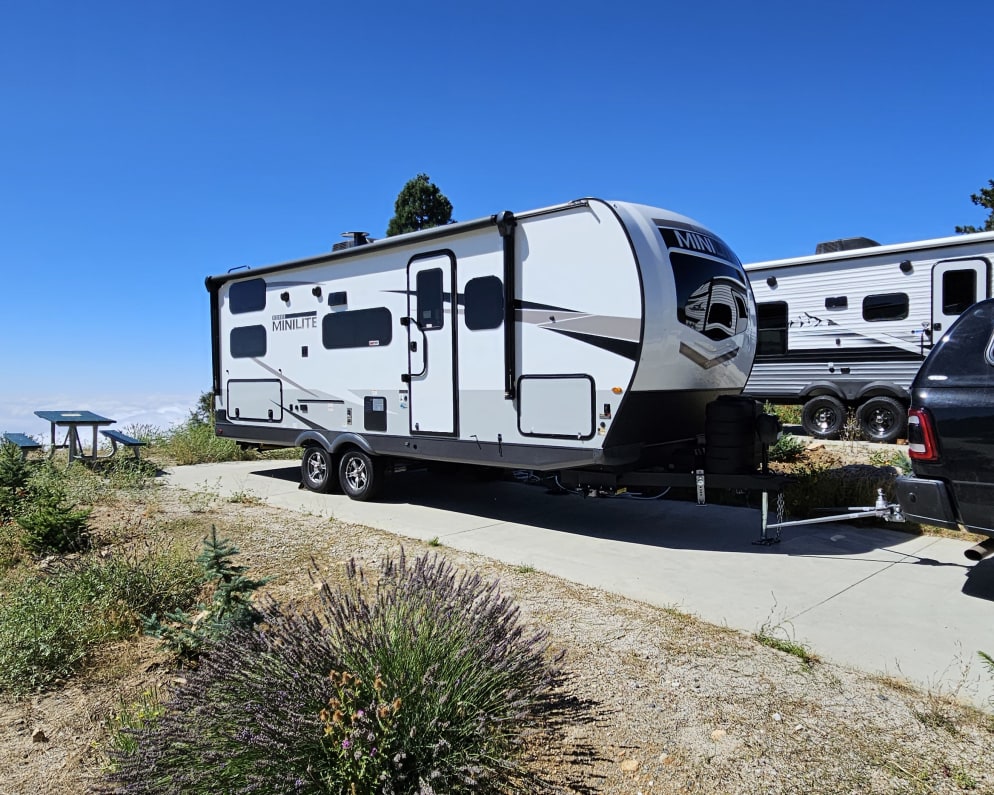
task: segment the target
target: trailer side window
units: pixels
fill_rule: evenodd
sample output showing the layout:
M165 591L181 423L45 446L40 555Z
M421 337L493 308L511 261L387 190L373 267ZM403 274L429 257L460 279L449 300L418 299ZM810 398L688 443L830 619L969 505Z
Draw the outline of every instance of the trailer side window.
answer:
M947 270L942 275L942 301L943 313L947 315L959 315L976 302L976 273L972 268L964 270Z
M757 303L757 355L780 355L787 353L788 331L788 306L785 301Z
M373 308L329 313L323 318L322 333L324 348L335 349L384 346L390 344L392 337L392 315L386 307Z
M231 284L228 295L229 309L232 314L237 314L262 310L266 307L266 287L264 279L257 278Z
M238 358L264 357L267 351L267 339L265 325L253 325L233 328L230 333L230 340L229 349L232 357Z
M847 296L834 296L825 298L825 309L848 309L848 300Z
M909 300L907 295L903 293L890 293L866 296L863 300L862 309L863 319L868 322L889 321L907 319L909 312Z
M465 304L464 315L467 328L471 330L482 330L499 328L503 324L504 308L503 284L500 278L492 276L470 279L465 286L464 300Z
M417 273L416 281L417 303L417 321L422 330L434 330L441 329L444 324L443 299L443 273L441 268L432 268Z

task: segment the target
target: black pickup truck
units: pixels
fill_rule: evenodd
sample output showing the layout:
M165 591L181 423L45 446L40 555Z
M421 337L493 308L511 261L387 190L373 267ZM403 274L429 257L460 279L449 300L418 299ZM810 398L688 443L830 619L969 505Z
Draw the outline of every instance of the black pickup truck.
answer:
M994 299L978 303L962 314L928 356L912 384L908 436L913 476L899 478L896 487L898 501L906 518L914 521L994 536ZM994 542L988 541L983 546L994 552Z

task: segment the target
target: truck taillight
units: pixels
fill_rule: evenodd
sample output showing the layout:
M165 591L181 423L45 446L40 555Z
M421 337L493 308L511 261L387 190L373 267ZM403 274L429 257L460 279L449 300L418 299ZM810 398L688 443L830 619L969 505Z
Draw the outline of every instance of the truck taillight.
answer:
M938 460L938 448L932 418L927 410L912 408L908 414L908 429L909 457L914 460L934 462Z

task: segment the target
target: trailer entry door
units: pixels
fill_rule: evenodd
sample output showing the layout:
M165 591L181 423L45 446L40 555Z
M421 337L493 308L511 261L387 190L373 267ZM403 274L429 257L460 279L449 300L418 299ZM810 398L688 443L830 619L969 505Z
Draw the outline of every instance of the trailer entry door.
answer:
M455 282L455 256L447 250L415 256L409 263L407 281L408 305L408 371L410 391L410 430L412 434L455 435L457 431L457 413L456 304L453 300L453 286Z
M959 315L973 304L988 297L988 263L983 258L940 261L932 269L932 300L931 341L933 345L939 341L951 324Z

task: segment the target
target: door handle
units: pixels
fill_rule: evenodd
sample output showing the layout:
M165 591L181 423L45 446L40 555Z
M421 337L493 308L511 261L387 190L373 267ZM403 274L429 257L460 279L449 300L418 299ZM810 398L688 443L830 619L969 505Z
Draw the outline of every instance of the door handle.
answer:
M421 371L416 373L412 370L409 356L409 369L411 372L407 374L402 374L401 378L402 382L409 383L412 378L416 378L424 376L427 372L428 364L428 349L426 333L416 319L408 317L403 317L400 321L402 326L409 328L413 326L422 334L422 367ZM411 340L409 344L410 352L417 352L417 340Z

